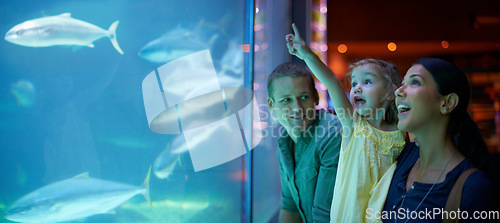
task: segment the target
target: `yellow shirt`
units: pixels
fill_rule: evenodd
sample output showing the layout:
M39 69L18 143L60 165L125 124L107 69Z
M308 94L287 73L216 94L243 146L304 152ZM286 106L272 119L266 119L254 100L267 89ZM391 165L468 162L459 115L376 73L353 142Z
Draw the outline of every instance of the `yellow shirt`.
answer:
M349 143L340 154L338 170L335 185L331 210L330 215L331 222L347 223L348 222L372 222L376 219L366 219L366 209L370 206L372 212L379 211L383 208L393 173L396 167L395 162L405 144L404 135L402 131L385 131L379 130L370 125L364 117L358 116L350 142L341 141L343 143ZM385 180L381 181L383 175Z

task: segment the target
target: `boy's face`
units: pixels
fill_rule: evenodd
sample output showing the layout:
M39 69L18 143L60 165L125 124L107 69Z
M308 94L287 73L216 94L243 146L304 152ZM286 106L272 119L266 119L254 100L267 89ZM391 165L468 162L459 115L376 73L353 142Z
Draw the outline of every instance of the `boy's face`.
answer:
M315 107L318 103L314 93L312 92L310 80L306 77L300 76L290 77L286 76L275 79L272 84L273 90L273 94L268 99L268 106L271 112L275 114L279 122L287 131L294 138L300 134L304 130L308 128L314 120L316 115Z

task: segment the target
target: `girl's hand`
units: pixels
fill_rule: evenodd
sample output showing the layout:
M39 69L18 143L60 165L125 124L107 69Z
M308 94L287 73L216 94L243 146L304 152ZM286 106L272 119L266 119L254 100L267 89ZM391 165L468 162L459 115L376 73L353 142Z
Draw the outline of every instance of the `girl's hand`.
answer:
M313 53L301 37L299 32L298 29L295 24L292 24L292 29L293 27L294 34L290 34L286 35L287 48L288 48L290 55L294 55L303 60L304 60L307 55Z

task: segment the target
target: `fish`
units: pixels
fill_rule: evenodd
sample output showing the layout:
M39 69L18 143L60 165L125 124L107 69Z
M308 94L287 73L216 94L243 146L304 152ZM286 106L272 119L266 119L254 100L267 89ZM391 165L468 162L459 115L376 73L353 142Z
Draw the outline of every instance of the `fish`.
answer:
M217 37L215 34L212 38L207 40L202 39L202 36L199 32L186 29L182 27L178 27L149 42L138 51L138 56L152 63L165 63L190 54L207 49L209 49L210 45Z
M161 152L155 160L153 164L153 172L157 178L162 179L167 179L173 174L174 170L177 166L182 166L181 159L181 154L187 151L187 146L185 141L182 136L177 136L173 143L171 143L175 145L175 150L172 150L173 147L169 144L166 149Z
M135 186L112 181L104 180L90 177L88 172L83 173L71 178L63 180L47 185L32 192L24 196L15 202L6 212L5 218L12 221L21 222L59 222L73 220L88 217L97 214L112 213L113 209L138 194L142 194L146 198L147 202L151 204L149 193L149 181L151 169L150 167L146 178L141 186Z
M34 104L36 97L36 89L32 82L28 80L26 80L22 79L12 84L11 85L10 91L14 96L17 100L18 105L20 105L24 107L30 107Z
M72 18L70 13L63 13L59 15L42 17L26 21L15 26L8 31L5 36L5 40L18 45L32 47L46 47L60 45L65 45L86 46L92 48L94 47L93 42L103 37L108 37L114 47L120 54L124 54L117 41L116 34L116 30L120 20L118 20L112 23L108 30L105 30L97 26L84 21Z
M194 149L207 142L211 138L213 138L215 134L216 136L218 131L232 131L232 130L229 126L225 124L217 126L205 126L202 132L189 141L189 148L184 136L185 135L179 135L174 138L172 142L168 144L167 148L162 151L157 157L154 162L153 167L153 171L157 178L167 180L174 172L177 168L182 167L181 158L182 155L188 153L190 148Z
M208 22L203 19L196 24L188 28L179 25L173 29L166 32L159 37L149 42L140 49L138 53L138 56L152 63L166 63L187 55L204 50L209 49L221 48L225 47L228 34L225 29L229 26L225 22L230 19L229 14L222 17L218 23L214 23ZM213 57L217 57L216 53L211 56Z
M177 166L182 166L181 159L181 155L185 154L189 150L185 139L183 135L177 135L157 157L154 162L153 167L153 171L156 177L160 179L168 179L174 172ZM206 128L206 131L205 131L193 140L190 143L193 148L207 140L216 129L212 128Z

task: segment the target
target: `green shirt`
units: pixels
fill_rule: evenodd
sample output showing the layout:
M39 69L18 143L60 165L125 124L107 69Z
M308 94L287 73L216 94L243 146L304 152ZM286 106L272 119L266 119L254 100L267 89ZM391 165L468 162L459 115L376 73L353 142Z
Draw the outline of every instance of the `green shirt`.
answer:
M282 208L294 212L299 212L304 222L330 222L330 211L338 162L342 136L342 127L337 117L324 110L317 110L317 115L315 121L298 137L295 154L293 151L294 142L288 135L286 131L282 132L278 140L278 146L277 155L280 167L280 175L282 187Z

